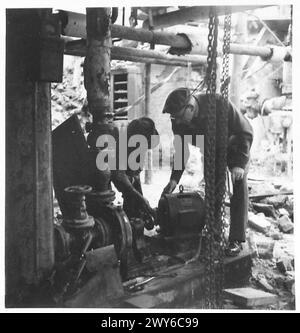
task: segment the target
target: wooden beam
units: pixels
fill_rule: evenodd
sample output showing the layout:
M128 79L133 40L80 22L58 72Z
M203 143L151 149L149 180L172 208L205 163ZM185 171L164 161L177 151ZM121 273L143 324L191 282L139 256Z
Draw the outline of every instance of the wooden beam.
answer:
M199 21L208 19L210 6L191 6L193 7L188 7L175 11L160 15L154 16L153 19L153 25L155 29L158 29L171 26L180 24L184 24L191 21ZM266 5L258 6L252 5L254 6L216 6L217 16L225 15L227 11L234 13L257 9L257 8L266 7ZM149 26L149 21L145 20L143 24L143 28L147 29Z
M46 14L50 11L44 9L39 11L35 9L7 9L6 78L6 211L5 244L6 306L21 306L25 297L29 297L31 293L40 283L51 274L54 262L53 218L52 157L51 134L51 88L49 82L36 82L32 77L32 73L39 60L38 39L41 32L40 14Z

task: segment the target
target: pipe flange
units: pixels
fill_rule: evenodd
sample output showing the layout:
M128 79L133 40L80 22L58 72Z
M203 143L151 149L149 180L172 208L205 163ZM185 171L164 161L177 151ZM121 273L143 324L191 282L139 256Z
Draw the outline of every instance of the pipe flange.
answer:
M64 191L71 194L72 193L80 195L78 194L80 194L84 195L92 191L92 187L87 185L76 185L74 186L70 186L64 189Z
M86 219L82 220L74 219L63 219L62 224L66 231L71 232L75 230L77 230L90 229L94 227L95 223L95 222L93 217L88 215Z

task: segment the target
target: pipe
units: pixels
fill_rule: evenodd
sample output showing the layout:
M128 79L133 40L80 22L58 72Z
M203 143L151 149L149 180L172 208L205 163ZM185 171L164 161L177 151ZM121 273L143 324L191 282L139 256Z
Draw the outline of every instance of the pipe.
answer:
M151 109L150 105L151 97L151 65L152 64L149 63L145 64L144 77L145 99L145 116L151 118ZM145 170L145 177L144 175L145 184L151 184L152 182L152 151L150 148L147 152L147 167ZM150 23L149 30L151 31L153 30L152 21L153 18L152 13L152 9L150 9L148 15L149 13L149 17ZM151 42L150 48L153 50L155 45Z
M90 111L93 116L93 123L106 121L107 115L111 113L110 108L110 62L111 44L110 21L110 8L86 8L87 16L87 41L86 56L84 66L84 84L87 91L87 98Z
M116 55L117 54L132 56L142 57L167 60L168 61L177 60L182 61L189 62L192 64L198 64L202 63L203 64L207 62L207 58L204 56L197 55L177 56L170 55L164 54L158 51L131 48L121 47L112 47L112 54Z
M112 46L111 51L111 59L117 60L121 60L137 62L146 63L166 65L176 66L187 67L189 62L193 66L198 66L206 64L206 57L193 55L194 56L176 56L166 55L157 51L146 50L142 50L130 48ZM67 42L65 45L65 54L69 55L82 56L84 57L86 54L86 45L85 41L77 41L73 42Z
M239 55L260 56L263 60L274 61L292 61L291 48L271 45L265 46L254 46L245 44L237 43L230 43L229 54ZM191 51L186 53L193 54L207 55L207 35L199 35L199 33L189 33L185 34L180 34L190 41L191 47ZM183 50L180 48L174 47L169 48L169 54L182 54ZM223 52L222 49L222 45L219 44L218 51L218 56L222 56Z
M119 38L138 41L171 46L185 49L189 49L191 45L186 37L165 32L156 32L144 29L138 28L133 28L120 25L112 24L111 27L111 34L112 38ZM62 34L66 36L81 38L86 39L86 16L87 15L68 11L59 11L59 15L62 26Z
M111 25L111 32L112 38L119 38L143 42L165 45L171 46L170 51L171 54L179 54L186 53L202 55L207 55L207 36L199 37L199 32L184 34L174 34L166 32L150 31L146 29L128 27L117 25ZM235 54L255 56L259 56L266 60L275 61L292 61L291 53L288 48L273 46L254 46L242 44L238 44L230 43L230 53ZM62 24L62 31L64 35L74 37L86 39L86 32L85 15L71 12L60 11L59 13ZM220 49L218 54L222 55L222 50ZM200 7L191 7L195 9ZM248 8L253 6L247 6Z
M117 25L112 25L112 37L118 37L124 39L150 43L172 46L173 47L183 49L187 49L187 50L191 48L191 44L189 40L185 36L181 35L176 35L171 33L165 32L159 32L138 28L134 28Z

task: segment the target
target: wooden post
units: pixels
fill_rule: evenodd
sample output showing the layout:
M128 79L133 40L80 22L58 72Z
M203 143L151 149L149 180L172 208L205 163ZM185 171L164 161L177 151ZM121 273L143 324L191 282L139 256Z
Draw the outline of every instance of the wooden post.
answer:
M242 72L243 65L244 61L242 57L238 55L233 55L233 65L231 78L230 89L230 99L234 105L238 108L240 107L241 88ZM247 20L245 14L239 13L237 16L237 21L235 33L237 36L237 42L242 43L245 41L245 36L247 32Z
M39 38L41 26L40 13L47 13L47 9L40 10L32 9L7 9L6 62L6 213L5 246L6 294L6 306L21 306L26 298L32 296L30 291L32 286L36 286L51 272L54 262L53 223L52 188L51 106L50 89L50 83L35 82L32 78L39 62Z

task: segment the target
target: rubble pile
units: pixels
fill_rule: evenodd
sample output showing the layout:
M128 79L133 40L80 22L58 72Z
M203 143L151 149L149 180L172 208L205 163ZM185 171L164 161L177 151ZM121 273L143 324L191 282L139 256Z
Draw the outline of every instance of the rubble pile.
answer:
M249 224L247 235L248 244L254 255L253 261L252 276L250 283L254 287L278 295L278 300L277 304L270 305L270 309L283 310L295 309L295 276L293 238L294 227L293 204L293 195L279 194L293 191L288 185L269 184L262 184L252 187L250 193L250 198L253 194L269 192L271 194L277 193L277 195L264 197L259 199L254 198L250 199Z
M75 113L81 118L82 110L86 96L86 91L83 84L83 76L81 63L73 57L65 58L65 62L63 74L63 79L62 83L51 83L51 99L52 121L52 129L54 129L64 121L68 118Z

